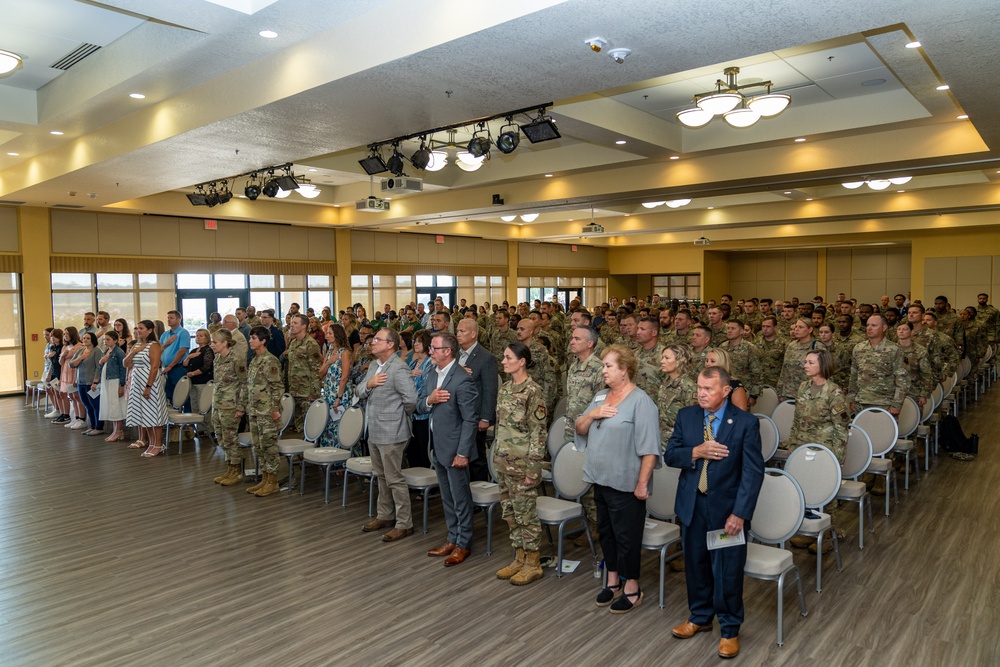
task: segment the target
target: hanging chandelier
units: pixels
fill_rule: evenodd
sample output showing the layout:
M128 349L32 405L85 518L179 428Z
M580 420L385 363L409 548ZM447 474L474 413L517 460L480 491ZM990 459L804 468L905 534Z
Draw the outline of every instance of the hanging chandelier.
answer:
M893 185L902 185L907 183L911 180L912 176L900 176L883 179L879 179L867 178L861 181L843 182L842 186L848 189L857 189L866 184L871 189L879 191L887 189Z
M725 81L721 79L716 81L716 90L695 95L692 101L693 106L682 110L676 114L678 120L687 127L696 128L704 126L716 116L721 115L730 126L738 128L750 127L762 118L777 116L789 106L791 99L789 95L781 93L772 93L771 89L774 84L770 81L756 82L742 85L738 83L739 67L733 66L724 69ZM766 93L747 98L741 91L750 88L766 88Z

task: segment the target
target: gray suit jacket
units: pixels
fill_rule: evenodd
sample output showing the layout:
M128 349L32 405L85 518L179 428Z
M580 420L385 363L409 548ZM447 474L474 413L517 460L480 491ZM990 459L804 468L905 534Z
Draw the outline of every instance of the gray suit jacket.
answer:
M479 399L478 408L479 420L485 420L492 424L496 422L496 405L498 393L498 372L496 360L491 353L479 343L473 349L467 360L466 367L472 371L471 377L479 393Z
M426 399L437 388L438 370L436 366L432 366L425 373L424 389L417 403L417 413L431 413L434 456L442 466L450 466L455 456L459 454L468 457L471 462L477 458L476 435L478 428L478 391L470 375L455 361L441 387L452 394L447 402L428 406Z
M407 442L411 436L411 424L410 415L414 411L417 400L415 385L408 366L394 354L387 362L382 371L387 377L385 384L369 390L366 383L375 376L378 362L373 360L362 382L358 386L357 394L367 413L368 437L370 444L382 445L397 444Z

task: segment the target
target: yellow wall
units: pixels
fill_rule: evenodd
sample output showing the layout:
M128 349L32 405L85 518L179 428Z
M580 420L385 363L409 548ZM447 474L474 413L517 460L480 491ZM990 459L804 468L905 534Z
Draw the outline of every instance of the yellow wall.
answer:
M45 345L42 335L44 329L52 325L52 305L50 263L51 241L48 209L35 207L20 207L19 212L21 246L23 261L22 284L22 299L24 310L24 350L26 358L26 378L31 379L39 378L44 368L43 354ZM38 334L38 341L31 340L34 334Z

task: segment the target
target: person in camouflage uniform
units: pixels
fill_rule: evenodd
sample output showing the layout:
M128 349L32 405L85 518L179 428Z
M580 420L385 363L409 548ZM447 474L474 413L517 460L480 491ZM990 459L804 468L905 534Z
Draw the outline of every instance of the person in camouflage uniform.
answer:
M726 343L719 348L728 352L731 366L732 375L742 381L747 391L749 407L753 406L760 394L762 388L760 383L762 375L760 360L760 352L754 344L743 340L743 333L744 323L738 319L730 319L726 324Z
M826 346L833 359L833 370L830 379L842 388L848 386L850 377L850 371L853 354L853 348L856 343L850 342L839 342L835 333L835 325L825 321L818 329L819 340Z
M688 377L696 383L699 374L705 367L705 359L710 346L712 333L710 328L706 325L696 325L692 330L690 340L690 344L692 352L692 359L688 369Z
M812 350L827 350L826 346L821 342L813 337L813 330L811 319L799 318L793 324L791 330L792 340L786 345L781 372L776 390L781 401L794 399L800 384L805 380L804 363L806 353Z
M516 331L510 328L510 316L508 311L501 310L497 313L495 325L491 333L487 347L497 360L498 367L502 368L502 359L506 347L517 340L517 335Z
M973 369L977 367L979 363L985 355L988 343L985 333L976 321L977 313L976 309L970 306L959 311L960 325L965 345L963 354L971 360Z
M279 456L277 443L278 431L277 425L281 417L281 399L284 389L278 360L266 350L266 345L271 333L263 327L252 328L249 344L254 356L247 371L247 381L241 387L237 416L247 415L252 440L258 463L258 470L262 472L262 479L260 483L249 488L246 492L262 497L278 492L277 475L279 464Z
M763 316L759 310L755 301L752 299L744 302L744 313L742 317L743 322L750 325L755 334L760 331Z
M557 386L557 376L554 370L554 363L543 345L535 336L535 326L530 319L524 318L518 324L517 333L518 341L529 347L533 364L528 370L529 375L541 388L546 400L547 414L551 416L553 408L558 401L559 388Z
M977 309L977 322L986 333L986 340L987 344L994 343L1000 340L1000 310L989 304L989 295L986 293L980 293L977 297L978 306Z
M295 314L289 326L289 342L286 352L287 363L286 368L288 393L293 397L295 404L295 431L302 432L306 412L310 403L320 396L322 386L319 371L322 361L322 357L318 343L308 332L309 318L302 314Z
M213 371L214 385L212 412L212 426L218 442L223 449L228 466L226 474L213 478L215 482L227 487L243 481L242 463L243 457L239 446L238 435L240 419L236 412L243 407L239 401L241 387L246 384L247 369L246 360L235 353L232 348L233 340L229 331L222 329L213 333L211 346L215 356Z
M651 318L644 318L638 323L636 335L638 346L636 353L638 367L634 381L636 385L652 398L656 396L664 379L661 369L661 357L664 346L658 340L659 322Z
M933 311L937 318L937 331L951 337L955 342L958 347L960 358L963 356L965 343L963 334L964 332L957 314L949 310L949 303L947 297L943 296L939 296L935 298Z
M919 316L923 327L919 330L914 330L913 338L917 343L925 346L928 350L928 354L934 373L935 382L942 382L956 372L958 364L960 360L957 346L951 338L937 331L937 318L933 312L928 311ZM911 305L911 314L915 311Z
M585 325L575 327L569 344L572 362L567 367L564 384L567 400L565 438L566 442L574 442L576 433L575 425L577 419L589 405L596 393L605 387L603 376L603 364L596 351L596 345L599 339L597 330ZM580 499L584 507L595 543L598 539L596 506L592 488ZM587 542L585 533L576 539L577 546L585 546Z
M664 375L664 381L660 386L656 395L656 402L659 412L659 421L661 437L661 446L664 451L674 428L678 411L682 408L697 403L697 384L689 377L688 370L694 355L689 345L681 343L667 345L663 350L661 356L661 370Z
M866 326L869 342L854 346L851 376L848 392L848 399L851 407L856 413L867 407L879 407L887 409L892 415L898 415L907 393L908 385L907 372L902 363L902 354L899 346L885 338L886 325L883 316L874 313L869 319Z
M713 306L708 309L709 325L712 331L712 337L710 345L713 347L720 347L727 341L726 330L726 324L723 320L723 310L716 306Z
M617 317L613 310L608 309L605 313L605 321L600 330L600 340L607 346L624 343L623 342Z
M791 451L800 445L818 444L829 447L842 465L845 458L850 418L847 401L840 386L828 379L833 367L833 358L827 350L816 350L807 352L803 363L806 379L797 387L794 417L788 441L784 444Z
M252 328L261 325L261 318L257 315L255 307L249 304L246 309L246 315L245 323L249 325Z
M541 544L541 524L537 513L536 502L546 450L546 434L547 414L546 399L539 385L528 376L528 369L533 357L522 342L514 342L504 351L503 368L511 379L504 383L499 391L496 408L496 439L492 450L493 464L499 486L503 519L508 522L511 543L516 553L514 562L497 572L497 578L511 581L513 585L525 585L543 577L543 571L539 561L539 552Z
M898 343L902 354L902 362L908 376L908 386L907 395L915 400L921 408L926 402L937 382L934 377L934 371L925 347L915 342L913 335L913 324L907 321L901 323L896 327Z
M766 315L761 321L761 331L755 337L754 342L760 353L760 364L761 374L759 382L761 387L766 386L776 387L780 377L787 341L778 334L776 317Z

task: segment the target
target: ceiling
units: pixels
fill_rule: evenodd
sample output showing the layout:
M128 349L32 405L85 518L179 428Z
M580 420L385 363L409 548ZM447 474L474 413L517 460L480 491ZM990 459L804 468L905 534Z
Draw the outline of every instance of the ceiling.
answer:
M773 239L790 223L819 230L834 220L843 232L863 232L866 218L917 219L932 212L1000 209L1000 89L987 83L1000 53L992 29L1000 23L1000 5L993 0L962 0L952 3L845 0L819 10L796 0L722 7L692 0L650 2L434 0L418 4L401 0L174 0L168 4L136 0L1 0L0 48L22 54L25 66L0 81L0 202L134 212L580 243L581 225L595 218L608 231L581 240L600 245L685 242L704 234L726 239ZM450 164L439 172L406 171L425 180L423 193L393 195L389 213L357 212L353 202L381 189L356 164L373 143L548 102L563 138L493 155L478 172L465 172ZM701 129L684 128L674 116L735 64L741 84L768 81L793 99L786 112L746 129L733 129L717 118ZM316 199L241 200L211 209L191 207L184 195L192 186L287 162L322 191ZM843 189L840 182L911 175L911 182L880 192ZM688 206L645 208L641 203L690 198ZM474 126L457 131L450 154L463 149ZM606 55L613 46L633 51L620 65ZM530 212L541 214L532 224L499 217ZM584 41L597 35L609 42L599 54ZM405 157L418 147L419 139L401 144ZM450 137L440 132L428 138L444 147ZM272 40L257 35L263 29L278 33ZM488 125L495 137L503 120Z

